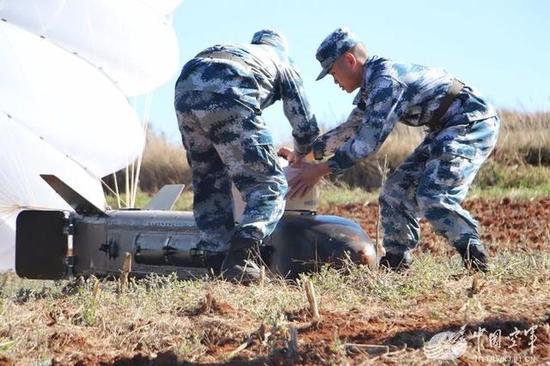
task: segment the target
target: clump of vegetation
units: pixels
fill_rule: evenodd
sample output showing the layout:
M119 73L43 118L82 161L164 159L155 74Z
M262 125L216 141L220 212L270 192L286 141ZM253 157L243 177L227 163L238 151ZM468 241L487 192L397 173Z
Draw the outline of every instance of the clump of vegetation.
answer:
M486 189L497 186L504 189L519 188L535 188L542 187L550 183L550 167L544 166L535 166L527 164L523 161L513 165L507 165L500 161L493 159L486 162L475 179L474 186L481 189Z
M499 114L502 120L502 124L498 143L494 153L494 159L508 165L512 165L523 162L530 165L539 166L550 166L550 113L522 113L515 111L502 110Z

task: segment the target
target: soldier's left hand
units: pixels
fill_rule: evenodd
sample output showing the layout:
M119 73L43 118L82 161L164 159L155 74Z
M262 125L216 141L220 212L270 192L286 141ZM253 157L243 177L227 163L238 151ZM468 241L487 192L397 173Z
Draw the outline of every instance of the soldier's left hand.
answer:
M288 196L289 198L302 197L318 183L322 177L330 173L328 163L325 162L318 164L301 161L292 166L301 170L289 180L290 190Z

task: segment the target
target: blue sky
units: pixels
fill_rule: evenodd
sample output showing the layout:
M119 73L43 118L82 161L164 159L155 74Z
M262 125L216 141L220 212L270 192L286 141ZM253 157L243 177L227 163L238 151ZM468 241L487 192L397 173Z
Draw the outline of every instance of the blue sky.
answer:
M347 26L362 39L370 53L401 61L443 67L468 84L475 87L499 108L510 108L522 111L550 111L550 1L542 0L463 0L459 1L403 0L389 1L239 0L184 0L172 16L179 43L181 65L207 46L220 43L248 43L255 31L264 28L272 28L280 31L288 38L291 55L304 80L307 96L321 126L330 127L344 120L351 109L352 97L334 85L331 77L315 82L320 67L314 56L319 43L333 30L340 26ZM153 92L149 118L151 127L156 131L164 133L170 142L179 144L180 140L173 104L173 88L179 69L171 81ZM290 140L290 127L282 112L281 102L277 103L264 111L264 116L278 144Z

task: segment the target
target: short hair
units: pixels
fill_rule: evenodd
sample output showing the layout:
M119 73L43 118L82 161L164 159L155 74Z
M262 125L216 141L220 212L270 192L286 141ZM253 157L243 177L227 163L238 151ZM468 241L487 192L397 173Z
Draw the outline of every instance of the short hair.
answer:
M358 59L364 60L368 57L368 53L366 48L365 45L360 42L359 42L350 49L349 52L350 52Z

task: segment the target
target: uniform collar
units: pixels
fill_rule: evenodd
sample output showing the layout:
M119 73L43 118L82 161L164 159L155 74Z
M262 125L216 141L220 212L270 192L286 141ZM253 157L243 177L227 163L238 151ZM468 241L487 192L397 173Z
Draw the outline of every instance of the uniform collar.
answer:
M378 58L375 56L368 56L363 66L363 78L361 86L358 92L354 98L353 104L359 107L361 106L361 102L365 100L368 96L367 87L368 80L372 74L372 70L370 66L375 58Z
M361 90L365 90L373 71L372 66L375 60L379 58L378 56L372 55L373 56L368 56L366 61L363 66L363 78L361 88Z

